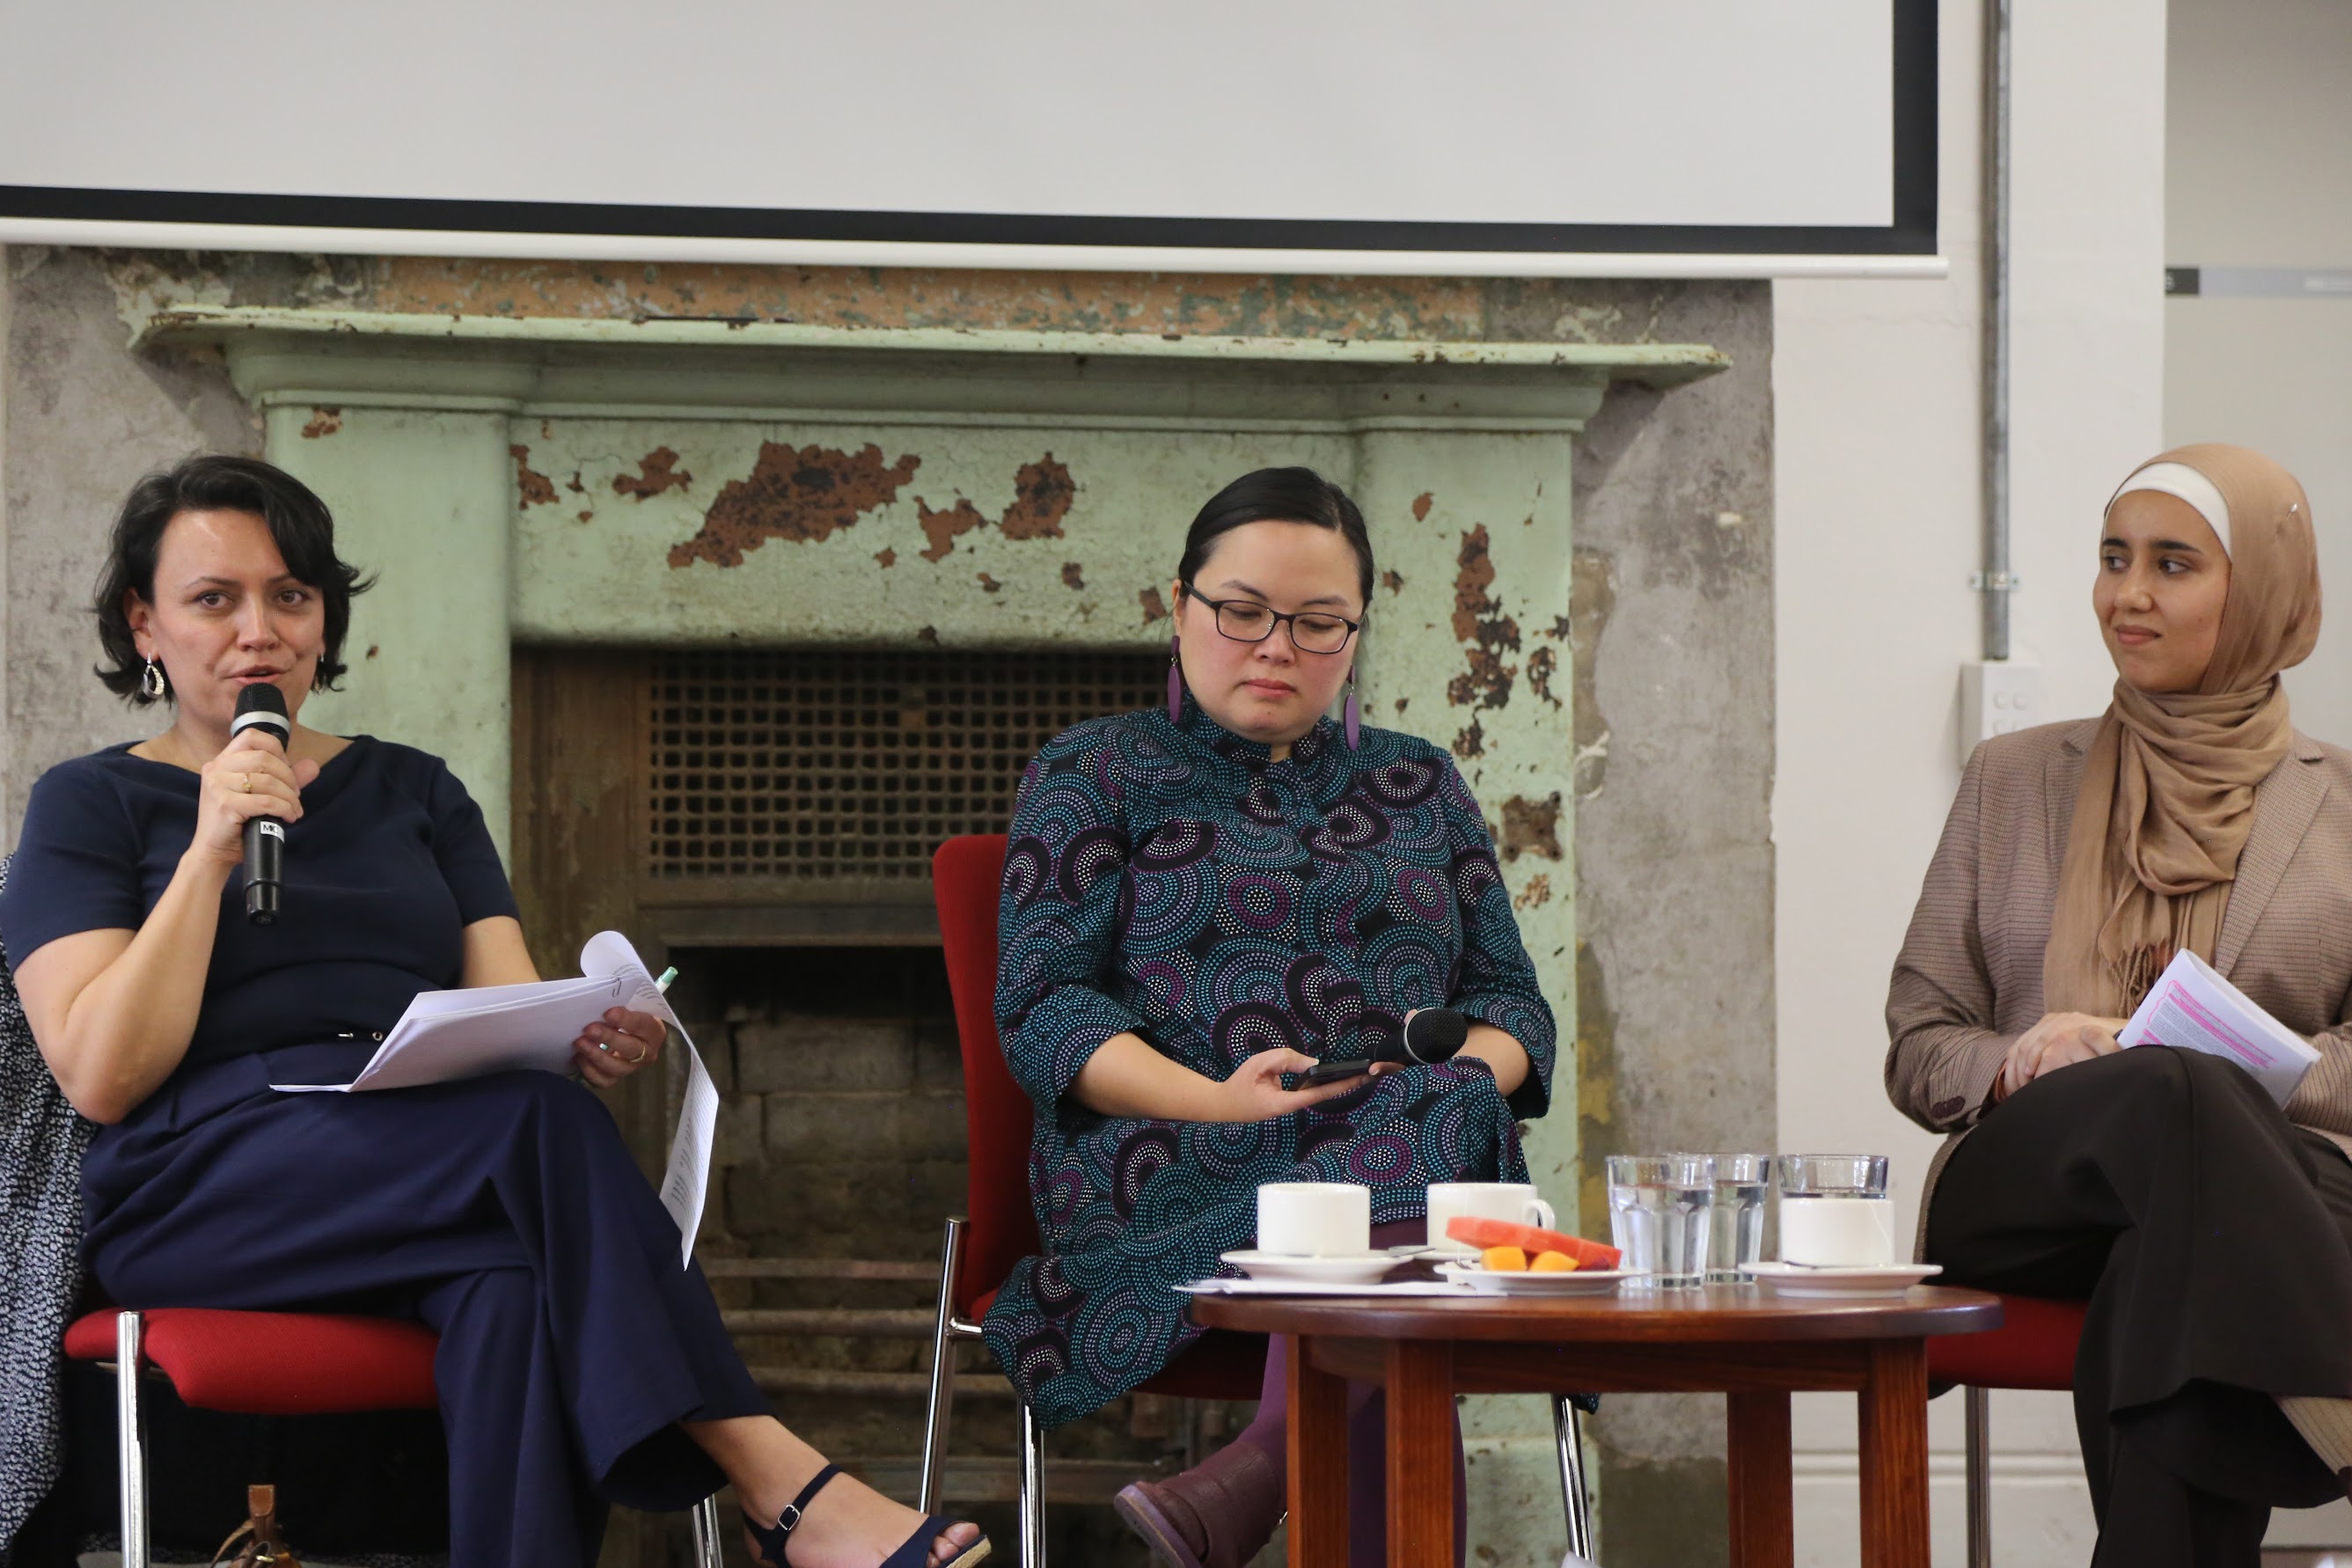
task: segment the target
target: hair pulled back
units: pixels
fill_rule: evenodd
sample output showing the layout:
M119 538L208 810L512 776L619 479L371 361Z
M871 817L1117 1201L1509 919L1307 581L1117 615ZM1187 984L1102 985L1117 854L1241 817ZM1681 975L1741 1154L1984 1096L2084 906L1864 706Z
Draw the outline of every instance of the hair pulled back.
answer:
M1179 582L1190 584L1205 565L1219 538L1234 529L1255 521L1276 521L1317 526L1340 532L1357 557L1362 605L1370 606L1375 576L1373 554L1362 512L1344 490L1307 467L1263 468L1236 479L1211 498L1192 521L1177 572Z

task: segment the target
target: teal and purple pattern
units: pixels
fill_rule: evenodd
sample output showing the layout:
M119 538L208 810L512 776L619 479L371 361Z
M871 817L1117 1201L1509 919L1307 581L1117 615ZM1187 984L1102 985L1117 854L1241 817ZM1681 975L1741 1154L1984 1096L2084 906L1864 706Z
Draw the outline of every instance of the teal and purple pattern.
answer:
M1370 1186L1374 1224L1420 1216L1431 1181L1527 1178L1517 1123L1546 1109L1556 1055L1555 1025L1518 934L1483 816L1447 754L1420 739L1368 727L1352 752L1327 718L1280 763L1208 720L1188 699L1181 723L1153 710L1086 722L1051 741L1025 773L1012 828L1002 900L997 1017L1010 1069L1037 1107L1031 1156L1033 1196L1046 1254L1018 1264L986 1314L984 1335L1016 1387L1049 1426L1085 1415L1150 1377L1197 1334L1173 1286L1220 1272L1219 1254L1251 1243L1256 1185L1271 1180L1351 1181ZM1535 1070L1507 1102L1486 1065L1473 1059L1387 1075L1318 1108L1265 1123L1198 1123L1100 1117L1068 1094L1080 1067L1107 1038L1132 1030L1182 1065L1221 1081L1254 1052L1287 1046L1328 1060L1368 1055L1412 1008L1441 1004L1497 1026L1525 1046Z

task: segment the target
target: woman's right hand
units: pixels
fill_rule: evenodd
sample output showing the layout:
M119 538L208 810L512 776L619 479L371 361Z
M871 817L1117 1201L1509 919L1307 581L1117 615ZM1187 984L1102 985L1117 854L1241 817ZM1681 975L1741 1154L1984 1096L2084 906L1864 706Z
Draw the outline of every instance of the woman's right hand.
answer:
M2074 1013L2046 1014L2015 1040L2008 1051L1994 1087L1993 1100L1998 1103L2037 1077L2063 1067L2120 1050L2117 1037L2128 1020Z
M300 790L318 776L319 764L308 759L289 762L276 736L250 727L234 737L228 746L202 768L195 828L187 855L199 862L234 867L243 864L243 830L247 819L267 816L289 823L301 817Z
M1374 1062L1366 1074L1321 1085L1284 1088L1281 1079L1285 1074L1303 1074L1318 1065L1317 1058L1298 1050L1279 1047L1260 1051L1246 1058L1231 1076L1215 1086L1213 1100L1218 1115L1202 1119L1236 1122L1270 1121L1357 1090L1367 1079L1390 1071L1390 1064Z

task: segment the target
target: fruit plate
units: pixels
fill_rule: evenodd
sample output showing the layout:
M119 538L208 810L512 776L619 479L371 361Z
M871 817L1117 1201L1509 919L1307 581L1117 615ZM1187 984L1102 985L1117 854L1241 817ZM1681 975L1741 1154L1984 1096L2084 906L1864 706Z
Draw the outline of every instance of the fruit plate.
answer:
M1637 1277L1627 1270L1575 1270L1546 1273L1489 1270L1480 1265L1448 1262L1435 1265L1437 1274L1483 1293L1526 1296L1558 1296L1601 1294L1612 1290L1621 1282Z
M1879 1297L1896 1296L1942 1271L1937 1265L1810 1266L1770 1261L1742 1265L1739 1269L1765 1289L1780 1295L1800 1298Z
M1252 1279L1337 1285L1377 1283L1399 1264L1401 1258L1386 1251L1323 1257L1271 1254L1255 1250L1234 1250L1221 1255L1221 1261L1239 1268Z

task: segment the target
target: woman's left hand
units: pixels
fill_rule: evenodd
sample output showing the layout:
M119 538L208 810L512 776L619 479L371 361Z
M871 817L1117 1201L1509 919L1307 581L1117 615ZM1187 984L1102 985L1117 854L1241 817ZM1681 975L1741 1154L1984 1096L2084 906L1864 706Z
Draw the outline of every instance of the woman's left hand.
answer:
M665 1024L653 1015L614 1006L604 1013L601 1021L590 1024L572 1044L581 1073L597 1089L609 1089L639 1069L658 1060L666 1037Z

